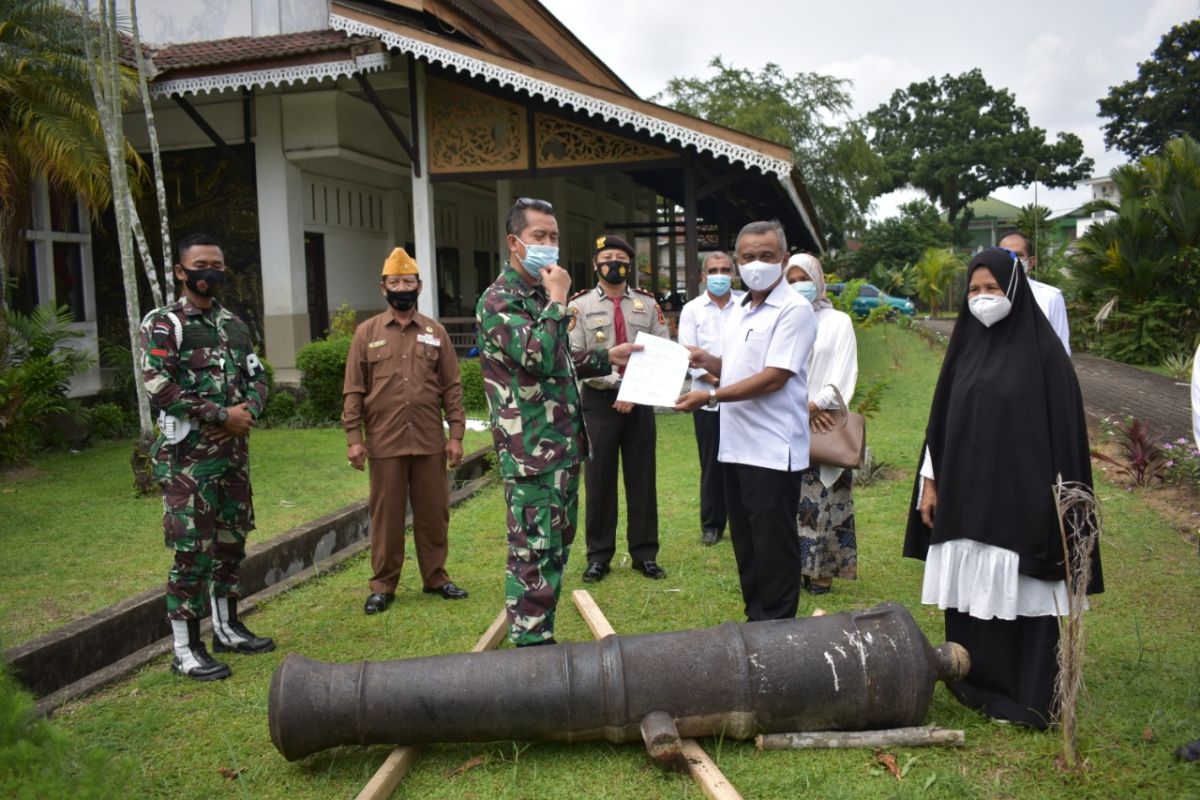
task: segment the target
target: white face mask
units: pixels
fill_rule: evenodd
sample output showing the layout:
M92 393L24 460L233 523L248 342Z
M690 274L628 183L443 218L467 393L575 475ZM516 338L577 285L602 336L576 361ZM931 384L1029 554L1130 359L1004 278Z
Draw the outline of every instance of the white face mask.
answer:
M968 301L969 310L985 327L989 328L997 322L1005 318L1011 312L1012 304L1007 297L989 294L976 296Z
M759 261L755 261L750 263L739 265L739 273L744 284L752 291L762 291L768 288L782 276L782 263L770 264Z

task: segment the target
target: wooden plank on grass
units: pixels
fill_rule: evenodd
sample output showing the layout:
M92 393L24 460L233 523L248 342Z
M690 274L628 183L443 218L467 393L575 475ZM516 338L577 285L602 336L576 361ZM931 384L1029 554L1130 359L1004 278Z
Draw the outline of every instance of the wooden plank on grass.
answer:
M606 636L616 634L614 630L587 590L573 590L572 595L572 600L595 638L600 640Z
M681 739L682 750L688 765L689 772L709 800L742 800L741 796L694 739ZM573 601L595 638L599 639L616 632L587 590L575 590L571 593Z
M392 794L419 754L421 749L416 745L396 747L356 797L356 800L383 800ZM504 637L507 626L506 612L502 609L470 652L482 652L495 649Z

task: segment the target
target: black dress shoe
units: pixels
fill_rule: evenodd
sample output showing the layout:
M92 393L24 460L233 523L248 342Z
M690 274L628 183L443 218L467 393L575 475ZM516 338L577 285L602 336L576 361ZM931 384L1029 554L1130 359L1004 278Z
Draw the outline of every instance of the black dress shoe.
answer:
M514 646L518 648L531 647L550 645L557 645L557 641L552 637L540 641L524 643L519 643Z
M395 598L394 593L373 593L368 598L364 606L364 612L368 615L379 613L387 609Z
M440 594L444 600L456 600L468 598L468 592L458 587L452 582L448 582L439 587L423 587L423 592L429 594Z
M610 570L609 565L598 562L591 562L583 574L582 578L584 582L589 583L597 582L601 581Z
M713 545L719 542L722 537L722 532L714 529L706 529L702 531L702 544L707 545Z
M633 568L641 572L647 577L653 579L663 579L667 577L666 571L662 568L653 560L640 561L633 561Z

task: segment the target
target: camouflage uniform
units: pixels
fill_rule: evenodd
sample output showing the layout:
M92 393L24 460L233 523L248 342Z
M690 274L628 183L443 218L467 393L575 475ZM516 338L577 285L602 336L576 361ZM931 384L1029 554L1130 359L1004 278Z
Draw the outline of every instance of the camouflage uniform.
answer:
M211 309L202 309L182 298L145 316L141 328L143 379L153 409L176 420L175 425L190 424L191 430L174 445L161 432L150 452L155 461L155 478L163 488L165 544L176 552L167 587L168 618L182 620L205 616L210 583L213 597L239 598L238 568L245 555L245 535L255 528L249 474L247 437L234 437L216 444L204 434L218 426L218 410L245 402L252 417L258 419L267 400L266 373L252 348L249 330L245 323L214 300Z
M505 484L509 553L505 589L511 641L515 644L534 644L553 637L555 608L577 521L579 465L588 455L588 441L581 410L577 378L608 374L611 368L606 349L570 353L568 333L575 320L561 303L549 302L543 287L528 285L516 271L507 266L477 304L481 368L499 466Z

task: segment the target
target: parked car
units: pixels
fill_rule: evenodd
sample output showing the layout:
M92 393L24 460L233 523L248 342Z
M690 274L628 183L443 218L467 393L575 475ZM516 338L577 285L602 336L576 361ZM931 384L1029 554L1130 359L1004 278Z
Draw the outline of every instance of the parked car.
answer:
M899 297L893 297L871 284L861 284L858 296L853 300L852 309L857 316L866 316L875 308L882 304L888 305L894 308L899 312L909 316L915 315L916 309L915 305L910 299ZM835 283L827 285L827 292L832 295L840 296L845 288L845 283Z

